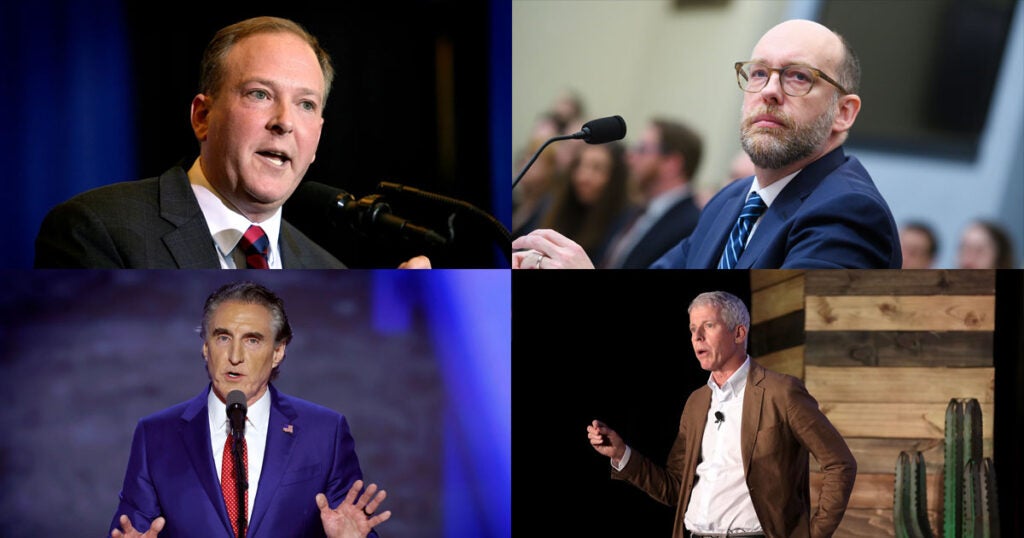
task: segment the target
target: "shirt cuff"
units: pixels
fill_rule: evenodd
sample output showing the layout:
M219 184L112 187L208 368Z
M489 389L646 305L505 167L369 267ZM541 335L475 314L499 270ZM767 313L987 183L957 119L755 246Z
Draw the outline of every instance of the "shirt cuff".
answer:
M613 459L610 459L611 466L617 471L622 471L628 463L631 453L631 448L627 445L623 456L620 460L618 465L615 464Z

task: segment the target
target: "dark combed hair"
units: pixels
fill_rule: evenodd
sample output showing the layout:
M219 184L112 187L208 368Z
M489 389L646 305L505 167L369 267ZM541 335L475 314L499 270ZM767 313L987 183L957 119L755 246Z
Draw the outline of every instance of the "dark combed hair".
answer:
M323 107L326 107L327 99L331 89L335 73L330 56L320 45L318 40L301 25L288 19L264 16L252 18L227 26L218 31L205 49L201 62L198 92L213 96L220 90L223 83L225 67L224 62L232 47L244 38L259 34L284 32L293 34L303 39L313 49L321 68L325 81L323 100Z
M283 300L270 290L262 285L249 281L241 281L224 285L211 294L207 299L204 306L200 335L204 340L207 336L209 322L215 310L222 304L229 301L236 301L248 304L257 304L266 307L271 315L275 344L289 343L293 335L285 310Z
M703 150L702 138L692 129L680 122L664 118L654 118L651 123L659 131L660 141L660 150L662 154L680 153L684 161L684 173L691 182L700 166Z

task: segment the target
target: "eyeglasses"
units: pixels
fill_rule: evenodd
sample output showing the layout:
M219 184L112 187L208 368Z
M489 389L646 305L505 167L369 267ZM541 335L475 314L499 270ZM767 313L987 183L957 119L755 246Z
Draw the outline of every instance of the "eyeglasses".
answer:
M764 89L771 77L772 73L778 73L782 89L785 94L796 97L807 95L811 90L818 79L822 79L838 88L845 95L850 93L841 85L818 69L802 65L792 65L779 68L773 68L757 62L736 62L735 66L738 85L744 91L750 93L758 93Z
M658 144L654 144L639 142L630 147L630 151L638 155L655 154L659 154L663 153L662 147Z

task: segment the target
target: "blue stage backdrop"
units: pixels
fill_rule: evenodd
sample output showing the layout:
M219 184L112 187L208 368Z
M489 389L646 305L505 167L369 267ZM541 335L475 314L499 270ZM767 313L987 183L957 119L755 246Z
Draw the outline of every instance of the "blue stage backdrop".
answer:
M0 388L7 402L0 410L0 536L11 538L45 535L103 536L116 508L134 427L139 418L199 394L208 384L197 330L206 296L224 283L248 277L271 288L282 297L295 334L276 384L282 391L332 408L348 417L366 479L385 487L393 517L380 528L385 537L511 537L510 276L507 271L434 271L267 272L179 271L7 271L0 274L7 286L0 296Z

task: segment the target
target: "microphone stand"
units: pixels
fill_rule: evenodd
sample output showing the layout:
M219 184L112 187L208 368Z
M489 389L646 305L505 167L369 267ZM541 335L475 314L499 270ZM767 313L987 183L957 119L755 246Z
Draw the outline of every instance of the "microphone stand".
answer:
M525 173L533 164L545 148L550 144L556 141L562 140L579 138L579 133L557 136L549 139L535 152L530 160L523 168L514 180L512 184L512 189L516 188L515 187L525 174Z
M237 527L238 529L237 538L244 538L246 531L246 522L247 516L245 506L245 500L247 495L248 483L242 455L242 445L239 439L244 439L242 431L232 430L232 455L235 465L235 479L237 498L236 500L238 508Z

